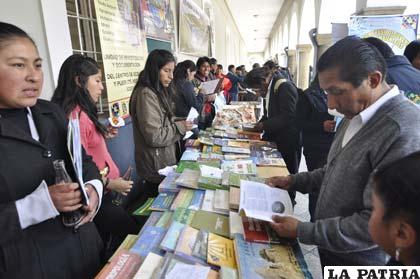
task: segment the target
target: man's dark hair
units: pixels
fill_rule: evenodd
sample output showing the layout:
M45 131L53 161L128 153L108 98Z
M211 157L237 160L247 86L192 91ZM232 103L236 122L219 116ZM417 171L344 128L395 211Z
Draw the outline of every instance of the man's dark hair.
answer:
M261 67L259 63L254 63L252 67L253 69L260 68Z
M219 69L223 69L223 68L222 64L217 64L217 68Z
M196 65L197 69L199 69L203 64L207 62L207 63L211 64L210 61L211 60L207 57L206 56L198 58Z
M269 75L270 75L271 71L268 67L262 67L251 70L245 77L244 81L247 87L250 88L261 88L264 82Z
M209 60L209 64L212 65L216 65L217 63L217 59L213 58L210 58Z
M263 66L269 68L271 70L276 69L278 67L277 63L273 62L275 61L269 60L265 62Z
M356 88L360 86L363 80L367 79L369 73L376 71L382 72L382 80L385 80L387 72L387 66L384 58L377 49L370 44L356 36L349 36L339 41L328 49L320 58L318 62L318 72L321 73L324 71L336 68L338 71L340 80L351 83Z
M241 71L242 70L241 66L237 66L236 69L236 71Z
M404 53L404 57L405 55L409 61L412 62L420 52L420 40L414 40L406 46Z
M391 57L395 56L395 54L389 45L382 40L378 38L374 37L367 37L369 38L364 38L363 40L369 43L378 49L378 50L382 55L385 59L391 58Z
M228 71L234 71L232 70L236 67L233 65L229 65L228 67Z

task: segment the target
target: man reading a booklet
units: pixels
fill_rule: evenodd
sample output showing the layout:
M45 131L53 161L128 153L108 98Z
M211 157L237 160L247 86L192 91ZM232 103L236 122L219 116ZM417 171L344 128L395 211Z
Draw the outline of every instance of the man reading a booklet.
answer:
M400 93L397 86L387 84L385 80L387 70L385 60L373 46L357 37L346 37L335 44L322 55L318 63L320 86L328 93L328 108L337 110L345 116L339 126L328 156L327 164L322 168L309 172L298 173L287 177L273 177L267 180L268 185L290 190L296 190L304 193L319 192L314 222L301 222L292 217L275 217L273 227L280 236L298 238L300 242L318 246L322 265L385 265L388 256L371 240L368 229L368 223L372 210L371 196L373 183L370 179L371 173L376 169L386 164L416 151L420 150L420 110Z

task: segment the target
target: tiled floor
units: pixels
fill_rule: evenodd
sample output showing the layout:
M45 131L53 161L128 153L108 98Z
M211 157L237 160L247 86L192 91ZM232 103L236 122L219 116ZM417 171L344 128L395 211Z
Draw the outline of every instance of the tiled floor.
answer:
M322 272L317 247L312 245L307 245L300 243L303 254L309 269L314 279L322 279ZM308 195L306 194L297 193L296 198L296 205L294 209L294 213L299 220L304 221L310 221L310 215L308 209ZM300 172L307 171L306 164L305 160L303 154L301 164L299 170Z

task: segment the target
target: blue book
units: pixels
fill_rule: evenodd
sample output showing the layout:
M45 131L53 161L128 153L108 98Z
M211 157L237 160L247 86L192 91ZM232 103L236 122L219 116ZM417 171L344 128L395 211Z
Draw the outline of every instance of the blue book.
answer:
M243 279L263 279L268 277L273 278L278 278L282 277L289 278L299 278L314 279L309 271L298 243L281 245L274 245L245 241L243 235L239 234L234 234L234 244L236 257L238 268L239 277ZM278 261L282 267L281 269L273 268Z
M151 214L143 226L138 235L141 235L143 231L146 227L153 226L157 223L163 214L163 212L161 212L153 211L155 212L151 212Z
M164 250L172 252L174 251L179 237L181 233L186 225L176 221L173 221L170 226L167 232L160 245L160 248Z
M159 193L159 194L154 200L151 206L150 205L150 210L157 211L164 211L169 210L175 198L176 194L177 193Z
M205 190L195 190L191 201L189 207L188 205L188 209L197 210L199 210L201 207L203 200L204 200Z
M151 226L147 226L143 231L139 238L130 250L130 251L135 253L139 255L143 258L145 258L149 252L155 252L159 254L162 254L159 248L159 246L166 232L166 228Z

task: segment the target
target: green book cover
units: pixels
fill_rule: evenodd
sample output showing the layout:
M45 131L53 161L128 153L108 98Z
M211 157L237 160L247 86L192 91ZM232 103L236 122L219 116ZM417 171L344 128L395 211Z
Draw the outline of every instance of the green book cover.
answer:
M229 188L229 186L223 185L221 185L222 180L221 179L206 177L200 177L198 181L198 187L202 189L217 190L217 189L224 190L228 190Z
M154 198L148 198L146 202L140 207L131 214L135 215L144 216L148 216L150 215L152 211L150 210L150 206L151 206L154 200Z
M196 212L192 221L191 224L192 227L198 229L202 229L225 237L229 237L229 217L214 213L200 210Z
M164 211L162 215L156 223L155 226L158 227L168 228L172 218L173 213L170 211Z
M197 162L187 161L180 161L176 169L177 174L178 173L181 173L185 170L183 169L199 170L199 164Z
M195 210L187 209L189 208L178 207L174 212L172 218L173 216L173 220L183 224L190 225L194 216L196 212Z
M229 172L224 172L222 176L222 185L231 186L240 187L240 181L243 180L253 181L256 182L265 183L265 179L260 177L258 177L251 175L241 174Z

